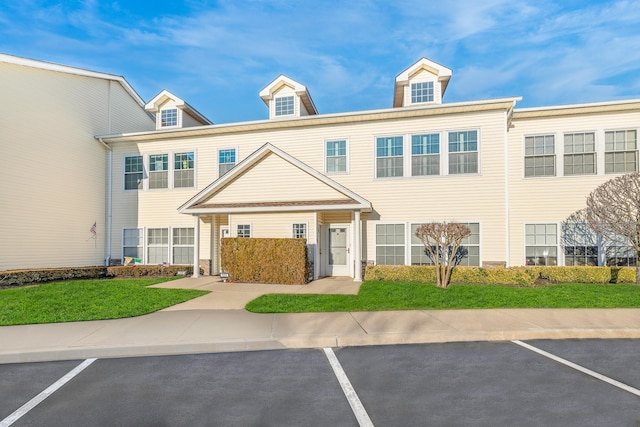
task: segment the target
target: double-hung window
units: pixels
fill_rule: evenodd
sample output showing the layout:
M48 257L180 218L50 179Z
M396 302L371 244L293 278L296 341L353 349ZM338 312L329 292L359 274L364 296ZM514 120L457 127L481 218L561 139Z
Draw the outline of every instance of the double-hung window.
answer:
M147 231L147 264L161 264L169 262L169 239L168 228L149 228Z
M392 137L382 137L376 138L376 177L399 177L403 176L403 136L394 136Z
M557 230L557 224L525 224L525 249L526 265L557 265L557 245L558 241Z
M326 141L326 173L343 173L347 171L347 140L334 140L332 141Z
M525 137L525 177L551 176L555 176L555 140L554 135L541 135L537 136L529 136Z
M480 230L479 223L462 223L471 229L471 234L463 240L458 252L461 256L458 265L469 266L480 266ZM428 254L424 244L415 234L421 224L415 223L411 225L411 265L434 265Z
M564 223L562 226L562 244L564 248L564 253L565 265L570 266L598 266L598 240L596 235L586 222L576 222L574 223Z
M142 262L143 256L143 252L144 236L142 228L134 228L130 229L123 229L123 258L130 258L140 260L137 262Z
M157 155L149 155L149 189L153 189L168 188L168 154L161 154Z
M294 96L286 96L284 97L279 97L275 98L275 116L279 116L294 115Z
M137 156L131 156L125 157L124 189L129 190L142 189L143 185L144 169L143 156L139 155Z
M171 108L169 109L165 109L161 110L161 127L170 127L178 125L178 110L175 108Z
M449 174L457 174L478 173L478 142L477 131L471 131L449 132L448 136L449 148Z
M428 102L432 102L434 99L434 89L433 82L420 82L416 83L411 83L411 102L412 104Z
M405 261L405 224L376 224L376 264L381 265L404 265Z
M220 177L224 175L235 166L236 162L236 149L221 149L218 154L219 176Z
M174 153L174 187L177 188L194 187L194 152L187 152L183 153Z
M412 176L433 175L439 175L440 171L440 157L439 153L440 141L440 134L424 134L422 135L412 135L411 140L411 160Z
M237 233L237 237L248 238L252 237L251 236L251 225L249 224L237 224L237 229L236 227Z
M564 175L570 175L595 174L596 170L595 135L593 132L585 132L583 133L572 133L564 135Z
M194 228L173 228L172 231L173 255L173 264L193 264L194 258Z
M635 130L623 130L619 131L609 131L605 132L605 173L624 173L637 171L637 136Z

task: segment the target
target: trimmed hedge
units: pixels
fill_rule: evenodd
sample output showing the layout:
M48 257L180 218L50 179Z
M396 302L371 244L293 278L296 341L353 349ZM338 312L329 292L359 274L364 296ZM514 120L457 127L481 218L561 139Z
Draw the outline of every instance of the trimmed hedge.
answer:
M63 280L106 278L127 277L167 277L179 275L183 272L187 276L192 274L193 270L192 266L183 266L173 265L169 266L151 265L144 265L140 266L107 266L58 268L23 270L13 270L0 272L0 288L14 287Z
M533 286L538 279L548 280L552 282L573 283L635 283L635 268L631 267L563 267L559 266L539 267L495 267L489 268L459 266L453 269L451 284L488 284ZM365 280L372 281L391 281L429 283L435 283L435 269L431 266L394 266L376 265L366 267Z
M229 280L233 282L252 282L278 284L304 284L308 282L308 268L306 245L306 239L284 238L223 238L221 249L222 264L229 275Z

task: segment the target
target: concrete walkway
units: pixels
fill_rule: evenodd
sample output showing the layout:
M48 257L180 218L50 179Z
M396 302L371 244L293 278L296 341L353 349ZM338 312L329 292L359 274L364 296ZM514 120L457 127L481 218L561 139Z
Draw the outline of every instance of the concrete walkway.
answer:
M0 327L0 363L5 363L115 357L272 349L466 341L489 341L574 338L640 338L640 309L508 309L486 310L430 310L370 312L279 314L254 314L243 310L244 304L262 294L275 292L298 293L329 293L356 294L360 284L341 278L327 278L302 286L221 283L218 277L204 277L197 279L186 278L157 286L204 289L211 290L209 294L152 314L127 319Z

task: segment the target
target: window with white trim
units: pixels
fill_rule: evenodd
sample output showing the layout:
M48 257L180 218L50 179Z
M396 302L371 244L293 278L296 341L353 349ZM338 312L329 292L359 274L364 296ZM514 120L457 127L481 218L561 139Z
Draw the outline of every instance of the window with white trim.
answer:
M149 228L147 231L147 264L161 264L169 262L169 228Z
M596 174L595 134L592 132L582 132L580 133L572 133L564 134L564 175Z
M224 175L233 168L236 164L236 149L222 149L218 151L219 177Z
M142 263L144 251L144 236L142 228L124 229L123 230L122 250L123 258L122 262L124 263L124 258L131 258L140 260Z
M405 224L376 224L376 265L405 265Z
M293 224L292 225L292 237L295 238L302 238L306 239L307 237L307 224L305 223L295 223Z
M275 116L280 116L293 115L295 111L294 108L294 96L286 96L282 97L275 97Z
M525 251L526 265L557 265L557 247L558 241L557 228L557 224L525 224Z
M440 135L436 133L434 134L411 135L411 170L412 176L435 175L439 175L440 171Z
M434 85L431 81L429 82L420 82L411 84L411 102L412 104L428 102L432 102L434 99Z
M562 223L562 242L564 253L564 265L569 266L598 266L598 239L596 235L586 222L576 222L574 223Z
M535 136L525 136L525 177L551 176L555 176L555 135L539 135Z
M172 228L172 234L173 264L182 264L186 265L193 264L194 260L194 228L190 228Z
M148 181L149 189L164 189L168 188L168 155L166 154L149 155L149 176Z
M479 223L462 223L471 229L471 235L464 239L459 250L464 251L464 255L461 259L458 265L469 266L480 266L480 230ZM411 226L411 265L434 265L431 259L427 254L424 244L415 234L421 223L413 223Z
M617 131L605 131L605 173L625 173L637 171L637 159L638 155L637 148L637 137L636 130L621 130Z
M178 125L178 112L177 108L170 108L161 110L161 120L160 127L170 127Z
M248 238L252 237L251 236L251 225L249 224L237 224L237 237Z
M636 267L637 253L633 246L627 245L623 242L606 245L604 250L606 259L605 259L606 266L623 266Z
M403 176L403 136L393 136L391 137L380 137L376 138L376 177L399 177Z
M143 189L144 167L143 156L139 155L135 156L125 156L124 185L124 189L127 190Z
M457 174L478 173L478 143L477 130L469 131L449 132L448 136L449 150L449 174Z
M174 188L187 188L194 187L194 152L186 152L182 153L174 153Z
M338 140L326 141L326 149L325 153L326 163L326 171L328 174L337 173L342 173L347 172L347 141L343 139L344 140Z

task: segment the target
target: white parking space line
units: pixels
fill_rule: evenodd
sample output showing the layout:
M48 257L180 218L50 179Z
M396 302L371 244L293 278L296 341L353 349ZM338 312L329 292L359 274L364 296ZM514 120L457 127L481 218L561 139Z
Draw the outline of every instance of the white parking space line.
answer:
M361 427L373 427L373 424L365 409L336 356L331 348L324 348L324 351L335 374L358 422Z
M62 377L57 381L14 412L6 418L0 421L0 427L6 427L10 426L47 398L89 366L97 359L92 358L85 360L75 368Z
M584 373L612 385L635 395L640 396L640 390L639 390L628 385L603 375L577 364L552 354L533 346L518 340L513 340L512 342L546 357Z

